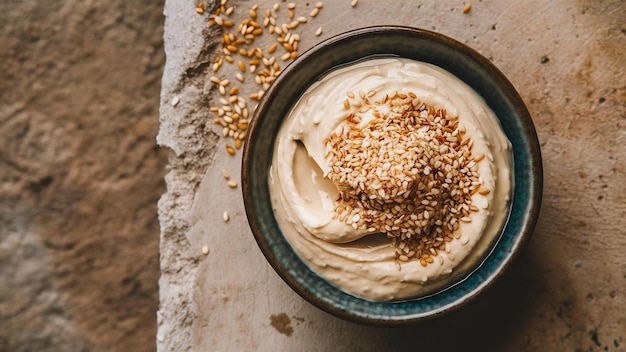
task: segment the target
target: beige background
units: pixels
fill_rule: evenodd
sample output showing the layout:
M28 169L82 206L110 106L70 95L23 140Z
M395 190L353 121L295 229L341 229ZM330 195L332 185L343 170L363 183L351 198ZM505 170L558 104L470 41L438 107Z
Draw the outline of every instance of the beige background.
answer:
M420 326L396 329L373 328L346 322L323 313L294 294L271 269L256 246L248 228L239 190L228 189L219 170L227 168L235 175L239 170L240 152L234 158L225 153L219 129L204 124L213 117L207 112L207 99L215 99L217 93L208 80L210 70L189 70L207 61L209 67L220 52L220 32L206 27L207 15L195 15L187 1L166 1L165 49L168 60L164 75L159 142L178 151L179 159L173 161L167 180L169 192L160 203L163 237L159 346L162 351L189 348L193 350L396 350L414 349L477 350L623 350L626 345L626 255L626 222L626 173L623 146L626 141L626 6L621 2L515 1L473 2L471 12L463 14L464 3L457 1L422 2L408 1L360 1L354 10L347 1L326 1L318 17L297 28L305 48L333 34L366 25L383 24L413 25L440 32L472 46L496 64L519 90L535 121L544 156L545 170L545 193L539 223L528 249L508 275L476 303L442 320ZM239 23L256 2L261 14L273 1L237 2L234 23ZM296 15L308 15L314 3L297 2ZM231 215L230 223L223 223L220 214L227 209ZM325 29L321 38L312 35L319 26ZM169 103L175 95L182 101L174 108ZM199 254L204 244L210 248L209 256ZM234 71L220 70L220 77L232 76ZM282 324L272 324L272 318L283 317ZM260 40L259 47L268 47L271 42Z
M294 295L269 267L249 234L238 191L226 188L218 170L227 166L236 175L240 157L226 157L218 132L208 121L207 107L213 96L206 65L219 49L217 34L206 27L207 15L196 15L194 0L169 0L165 5L167 24L163 34L163 3L150 1L76 1L0 0L0 351L147 351L222 350L410 350L611 351L626 350L625 304L626 286L626 183L624 154L626 111L626 5L621 1L473 1L471 13L462 14L463 1L390 1L360 0L356 9L349 8L349 0L327 0L319 17L300 28L303 48L340 31L372 24L407 24L437 31L467 43L492 60L506 74L526 102L537 127L545 162L545 195L539 223L527 251L508 275L478 302L445 319L421 326L391 330L361 326L328 316ZM160 144L172 149L166 188L163 181L168 151L156 147L158 96L162 77ZM161 279L157 287L159 252L156 201L166 191L158 206L161 224ZM242 17L255 2L230 0ZM225 208L231 212L231 223L223 224L219 218ZM174 95L182 99L175 109L168 103ZM199 253L203 244L211 248L208 257ZM325 32L319 39L312 34L321 25ZM258 1L263 10L274 2ZM306 1L298 1L298 9L306 9ZM271 318L283 318L274 328ZM163 51L164 33L167 64Z

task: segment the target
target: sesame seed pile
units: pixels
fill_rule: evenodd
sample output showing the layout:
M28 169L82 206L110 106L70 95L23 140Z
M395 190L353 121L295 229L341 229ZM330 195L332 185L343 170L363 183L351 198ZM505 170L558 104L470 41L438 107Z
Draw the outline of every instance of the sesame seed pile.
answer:
M225 138L232 140L224 145L228 154L235 155L237 149L241 148L246 135L249 122L254 108L250 109L250 101L259 101L271 84L282 71L281 63L287 63L298 57L298 51L302 30L296 33L297 28L315 18L323 8L323 2L317 2L312 8L302 15L296 14L299 9L295 2L285 3L286 11L285 23L279 24L282 3L276 3L271 7L262 12L255 3L248 11L248 16L236 24L232 21L235 11L235 6L229 6L227 0L221 0L209 16L209 26L219 26L222 30L222 51L211 64L211 70L215 74L226 64L233 64L237 71L233 78L221 78L216 75L210 77L210 81L216 86L220 95L217 104L210 106L210 111L216 115L213 122L222 127L222 133ZM254 77L254 82L259 89L245 96L240 94L242 89L236 84L243 84L249 76ZM264 34L274 36L276 40L265 49L255 45L255 40ZM196 5L196 13L205 14L204 1ZM314 36L320 36L324 30L320 27L314 31Z
M361 228L373 233L382 232L392 239L398 262L417 260L424 266L434 263L436 255L445 250L451 258L449 242L460 237L459 222L471 222L470 212L477 212L478 208L471 204L471 196L478 192L484 195L490 191L481 187L483 181L478 172L478 163L485 157L472 155L473 140L465 137L465 129L459 125L458 117L447 115L445 109L437 109L424 103L416 94L396 92L376 101L370 101L376 94L375 90L367 93L362 91L357 94L349 92L343 104L346 111L346 126L326 139L326 156L331 162L331 169L326 176L341 190L335 210L336 218L356 228Z

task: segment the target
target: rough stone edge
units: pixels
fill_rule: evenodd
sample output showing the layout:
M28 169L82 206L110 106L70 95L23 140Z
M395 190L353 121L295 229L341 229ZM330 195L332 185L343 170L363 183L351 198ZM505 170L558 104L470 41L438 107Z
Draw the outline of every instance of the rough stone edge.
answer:
M196 315L196 308L193 299L193 289L198 268L198 254L191 249L186 234L192 224L190 216L196 192L206 170L213 163L219 136L210 130L207 123L208 109L208 91L212 85L205 84L210 67L211 57L217 47L219 36L213 35L207 24L207 16L196 15L193 2L181 0L166 0L164 8L165 21L164 36L164 47L166 59L162 81L160 111L160 128L157 137L157 144L172 150L168 165L169 171L165 177L167 191L158 202L158 215L161 229L160 242L160 258L161 276L159 280L160 305L157 314L157 351L188 351L192 349L192 328ZM173 99L179 100L177 104L172 104Z

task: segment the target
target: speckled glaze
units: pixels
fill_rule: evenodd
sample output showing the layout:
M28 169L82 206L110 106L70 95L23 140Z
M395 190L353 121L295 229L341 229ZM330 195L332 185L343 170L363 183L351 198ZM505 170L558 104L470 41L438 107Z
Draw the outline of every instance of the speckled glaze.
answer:
M324 41L303 54L287 67L265 94L250 124L243 153L242 185L245 207L252 232L262 252L281 278L302 297L319 308L344 319L376 325L393 326L415 323L443 314L466 304L494 283L524 248L532 232L538 216L542 192L542 168L539 144L532 120L521 98L503 74L485 58L464 44L437 33L415 28L392 26L379 26L359 29L341 34ZM437 65L457 76L482 96L497 116L513 147L514 177L515 182L509 219L499 239L480 265L464 279L433 295L399 302L373 302L349 295L331 285L311 271L297 256L283 236L273 214L267 180L275 139L281 124L292 106L309 85L329 70L363 58L380 55L404 57Z

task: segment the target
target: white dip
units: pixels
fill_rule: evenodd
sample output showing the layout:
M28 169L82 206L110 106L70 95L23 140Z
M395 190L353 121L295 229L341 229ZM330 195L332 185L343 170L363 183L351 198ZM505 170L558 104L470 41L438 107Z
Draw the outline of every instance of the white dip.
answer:
M493 113L486 104L471 88L449 73L435 66L406 59L380 58L362 61L332 71L310 87L293 108L280 129L275 146L269 182L275 216L284 235L299 257L318 275L349 294L371 300L380 301L402 300L433 293L461 279L477 266L501 230L507 218L512 185L510 145ZM477 164L483 183L481 187L490 191L486 194L474 193L470 202L480 210L471 212L471 222L460 222L456 238L448 243L446 249L434 257L435 262L424 267L418 259L399 263L391 240L380 234L370 235L366 229L357 228L336 219L335 206L339 192L334 183L324 176L330 168L329 160L325 154L325 140L346 121L346 92L376 92L369 98L373 101L395 92L414 93L426 104L445 110L448 115L458 117L459 125L466 129L466 136L473 140L472 155L484 154L485 158Z

